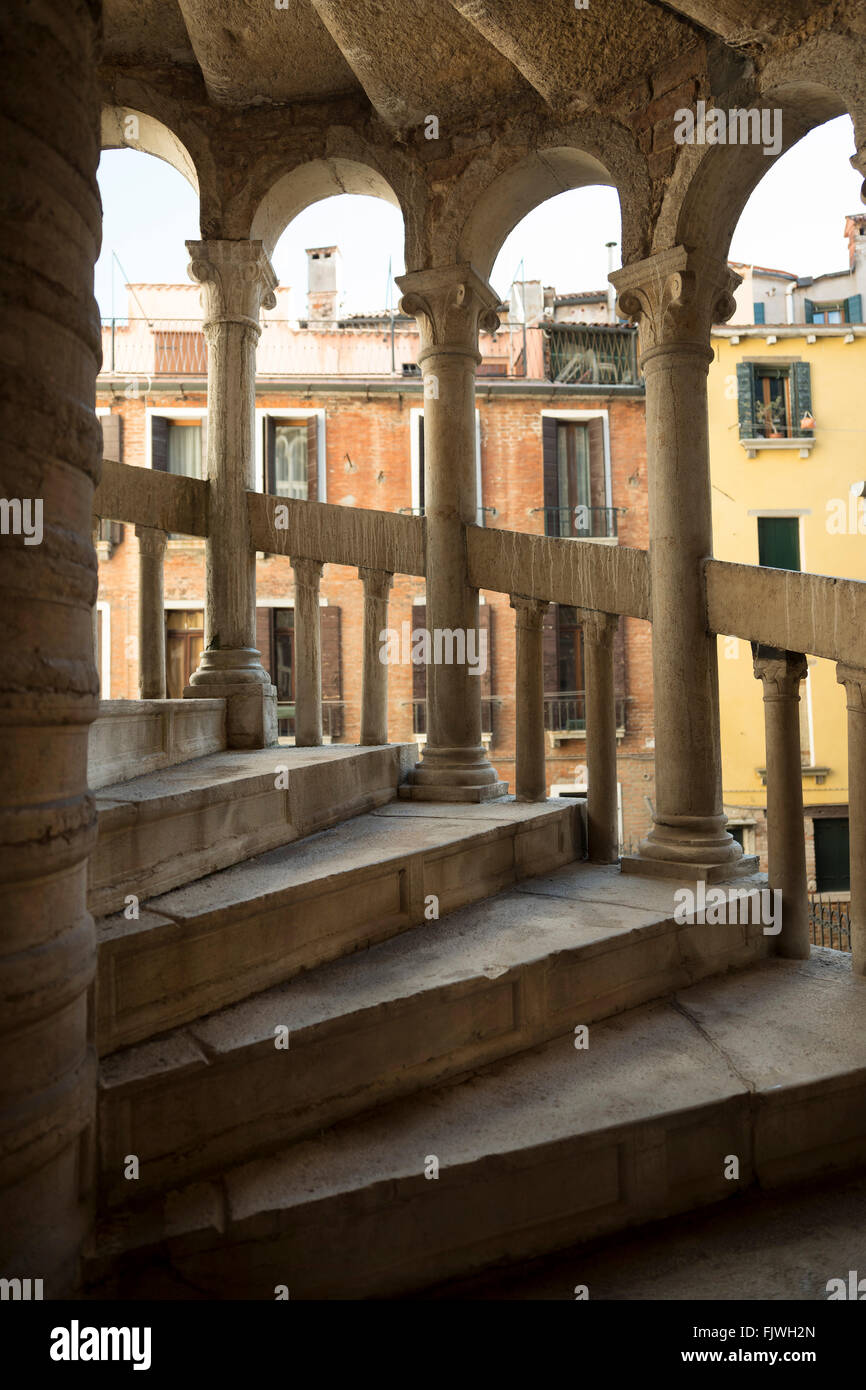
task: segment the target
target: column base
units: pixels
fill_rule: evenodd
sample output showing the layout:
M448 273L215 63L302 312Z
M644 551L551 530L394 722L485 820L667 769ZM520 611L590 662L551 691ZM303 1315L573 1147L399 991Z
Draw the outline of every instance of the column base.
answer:
M275 746L278 741L276 692L259 660L259 652L252 648L231 650L208 650L202 654L201 663L183 692L183 698L221 698L226 700L226 738L228 748L251 749Z
M721 864L681 860L677 861L646 857L639 854L622 856L620 860L621 873L693 882L719 883L734 878L750 876L759 873L759 860L757 856L744 856Z
M496 771L488 760L483 745L466 748L431 747L429 744L425 747L421 762L412 770L407 783L400 787L400 795L403 799L419 801L480 803L500 798L507 794L507 784L499 779Z

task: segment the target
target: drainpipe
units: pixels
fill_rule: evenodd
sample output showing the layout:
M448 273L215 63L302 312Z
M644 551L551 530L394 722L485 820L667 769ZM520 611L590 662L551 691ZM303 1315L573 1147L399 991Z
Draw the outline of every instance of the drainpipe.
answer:
M616 290L608 279L607 292L608 323L615 324L617 320L615 309L616 297ZM610 241L605 243L608 253L608 276L616 268L614 252L617 245L616 241Z
M786 289L786 321L789 325L794 324L795 320L794 313L794 293L796 286L796 281L791 281Z

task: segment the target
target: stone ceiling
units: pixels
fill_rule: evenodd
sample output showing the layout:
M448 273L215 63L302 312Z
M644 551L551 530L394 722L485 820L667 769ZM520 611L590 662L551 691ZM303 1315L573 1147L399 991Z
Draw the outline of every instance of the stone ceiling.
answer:
M284 0L223 0L104 0L105 64L116 70L185 71L187 78L199 76L211 104L232 109L323 100L352 93L364 95L386 125L401 130L435 113L442 122L484 121L487 111L534 98L550 108L586 109L691 47L698 37L716 39L755 58L826 11L840 8L836 0L593 0L580 10L569 0Z

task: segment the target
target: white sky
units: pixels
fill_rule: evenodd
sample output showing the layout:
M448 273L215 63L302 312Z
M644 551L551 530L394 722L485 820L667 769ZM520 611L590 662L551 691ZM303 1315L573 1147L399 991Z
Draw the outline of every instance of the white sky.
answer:
M864 210L860 200L861 177L848 163L855 149L852 121L845 115L815 130L773 164L745 207L731 245L731 259L812 275L847 266L846 246L842 235L844 214ZM129 150L105 151L98 171L104 210L103 250L96 268L96 294L103 317L112 315L112 282L115 314L125 314L124 282L187 283L185 240L199 237L197 196L178 172L157 159ZM273 260L281 284L293 287L294 314L303 313L307 247L338 244L342 253L346 311L376 311L386 305L390 256L394 275L403 272L403 221L396 208L375 198L340 196L313 205L295 219L278 243ZM505 297L523 259L526 279L539 279L560 293L604 287L607 275L606 241L615 240L619 257L620 221L617 195L612 188L593 187L559 195L531 212L505 240L490 278L495 289ZM124 271L113 265L112 251L118 256Z

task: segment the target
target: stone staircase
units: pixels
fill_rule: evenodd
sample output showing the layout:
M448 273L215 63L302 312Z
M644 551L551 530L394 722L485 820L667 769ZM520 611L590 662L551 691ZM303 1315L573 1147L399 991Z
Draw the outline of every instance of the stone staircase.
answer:
M159 844L161 802L177 832L190 835L186 878L179 878L181 853L158 860L174 885L141 902L138 919L116 912L98 921L99 1222L87 1274L99 1296L154 1296L166 1267L203 1297L273 1298L279 1285L298 1298L392 1297L711 1203L756 1184L771 1186L866 1162L866 992L837 953L819 950L807 964L767 959L771 941L758 925L682 925L674 920L674 885L582 862L582 807L566 800L526 806L507 800L472 807L397 801L394 793L413 750L338 748L205 756L151 777L153 793L105 789L106 825L119 844L134 846L136 823L111 820L115 807L148 807L139 824L146 845ZM236 826L235 795L263 813L224 850L189 833L204 786L215 844L221 815ZM292 814L270 805L265 760L288 762ZM106 856L98 892L116 902L128 859ZM725 1176L730 1155L738 1158L738 1176ZM355 811L363 797L378 798L372 810Z

